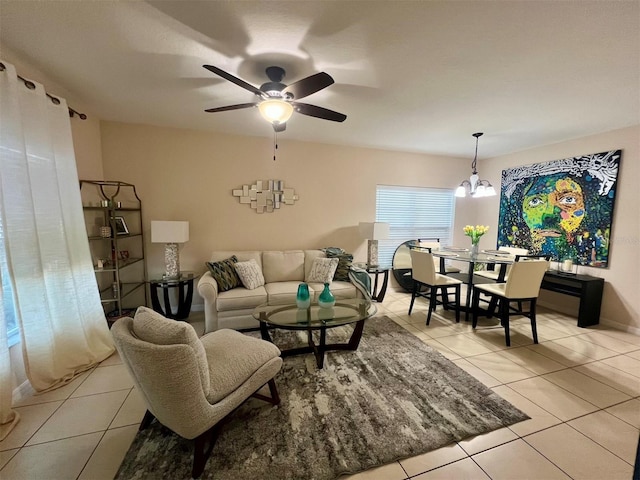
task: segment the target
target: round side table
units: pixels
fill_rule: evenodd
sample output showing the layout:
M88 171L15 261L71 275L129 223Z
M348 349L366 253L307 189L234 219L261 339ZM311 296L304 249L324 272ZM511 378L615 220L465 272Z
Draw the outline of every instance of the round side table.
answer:
M174 278L165 278L153 279L149 281L152 307L155 311L170 319L183 320L189 317L193 296L194 280L200 276L190 272L181 272L179 276ZM173 313L171 306L169 293L171 289L177 289L178 305L177 312ZM158 297L158 290L162 290L163 296L164 310Z
M388 282L390 266L386 266L380 265L375 266L369 265L365 263L355 263L354 265L367 271L367 273L375 275L374 280L374 284L372 294L372 300L373 300L379 303L383 302L386 293ZM379 291L378 288L378 280L380 275L383 275L383 279L382 284Z

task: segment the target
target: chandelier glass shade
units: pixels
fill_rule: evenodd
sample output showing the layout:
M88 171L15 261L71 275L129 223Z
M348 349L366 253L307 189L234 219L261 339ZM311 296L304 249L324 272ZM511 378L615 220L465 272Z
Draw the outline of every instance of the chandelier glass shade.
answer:
M493 196L497 195L495 189L488 180L481 180L476 168L477 161L478 141L479 137L483 135L483 133L474 133L473 135L476 139L476 144L475 155L471 165L472 169L472 173L468 180L464 180L457 188L455 192L455 197L465 197L468 191L470 196L476 198L478 197Z
M265 100L258 104L258 108L263 118L271 123L281 124L287 122L293 113L293 106L288 102L278 99L268 99L270 100Z

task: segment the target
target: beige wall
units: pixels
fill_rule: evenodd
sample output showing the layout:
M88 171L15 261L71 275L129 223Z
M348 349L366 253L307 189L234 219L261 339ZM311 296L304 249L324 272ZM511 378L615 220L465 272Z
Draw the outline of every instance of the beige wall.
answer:
M358 148L289 141L284 134L280 135L278 154L274 162L271 138L246 137L148 126L102 122L102 138L105 178L135 183L143 202L143 218L147 244L148 270L151 276L161 274L164 268L163 245L149 243L150 220L188 220L190 224L190 241L182 246L180 253L181 269L202 272L212 251L218 249L287 249L338 246L354 253L357 259L365 260L367 244L358 235L358 222L375 220L376 184L454 188L460 181L461 173L468 170L469 160ZM281 179L300 196L294 206L285 206L273 213L259 214L233 197L231 191L256 180ZM462 225L473 218L471 209L460 209L459 221ZM196 297L194 304L203 301Z
M601 321L640 334L640 190L637 183L640 178L640 126L632 127L520 152L483 161L479 167L483 178L500 179L502 169L515 166L530 164L619 149L623 150L618 182L610 249L610 266L606 269L586 267L579 267L579 273L605 278L605 288ZM556 295L544 291L541 300L559 311L564 311L575 315L577 300L563 295ZM498 220L499 197L482 200L487 206L477 211L477 223L496 225ZM483 240L484 245L496 245L496 230L492 229Z

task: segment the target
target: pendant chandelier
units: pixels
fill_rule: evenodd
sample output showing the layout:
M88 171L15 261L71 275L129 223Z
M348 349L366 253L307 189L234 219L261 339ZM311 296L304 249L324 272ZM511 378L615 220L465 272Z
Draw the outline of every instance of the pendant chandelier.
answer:
M479 137L484 134L480 132L472 134L476 139L475 155L471 165L472 173L468 180L464 180L457 188L455 192L455 197L465 197L468 188L470 196L475 198L480 197L495 196L496 192L494 188L488 180L481 180L476 169L477 160L478 142Z

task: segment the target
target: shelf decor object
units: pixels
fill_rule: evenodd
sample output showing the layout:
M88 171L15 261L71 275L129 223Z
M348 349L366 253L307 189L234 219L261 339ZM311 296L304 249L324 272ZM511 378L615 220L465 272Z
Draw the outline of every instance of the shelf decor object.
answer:
M309 289L307 283L300 283L298 287L296 299L296 304L299 309L305 309L309 308L311 302Z
M281 205L293 205L299 198L293 188L285 188L283 180L269 180L265 181L259 180L255 183L250 185L243 185L241 189L236 189L232 190L233 196L238 197L241 204L249 204L251 208L256 210L257 213L271 213L276 209L281 208Z
M382 222L360 222L359 224L360 236L368 240L367 259L367 265L373 267L378 266L378 240L388 239L389 235L389 224Z
M322 308L331 308L336 304L335 298L331 291L330 292L329 283L325 282L323 290L318 298L318 305Z
M189 221L151 221L151 243L165 243L165 273L164 278L178 278L180 274L178 244L185 243L189 240Z

